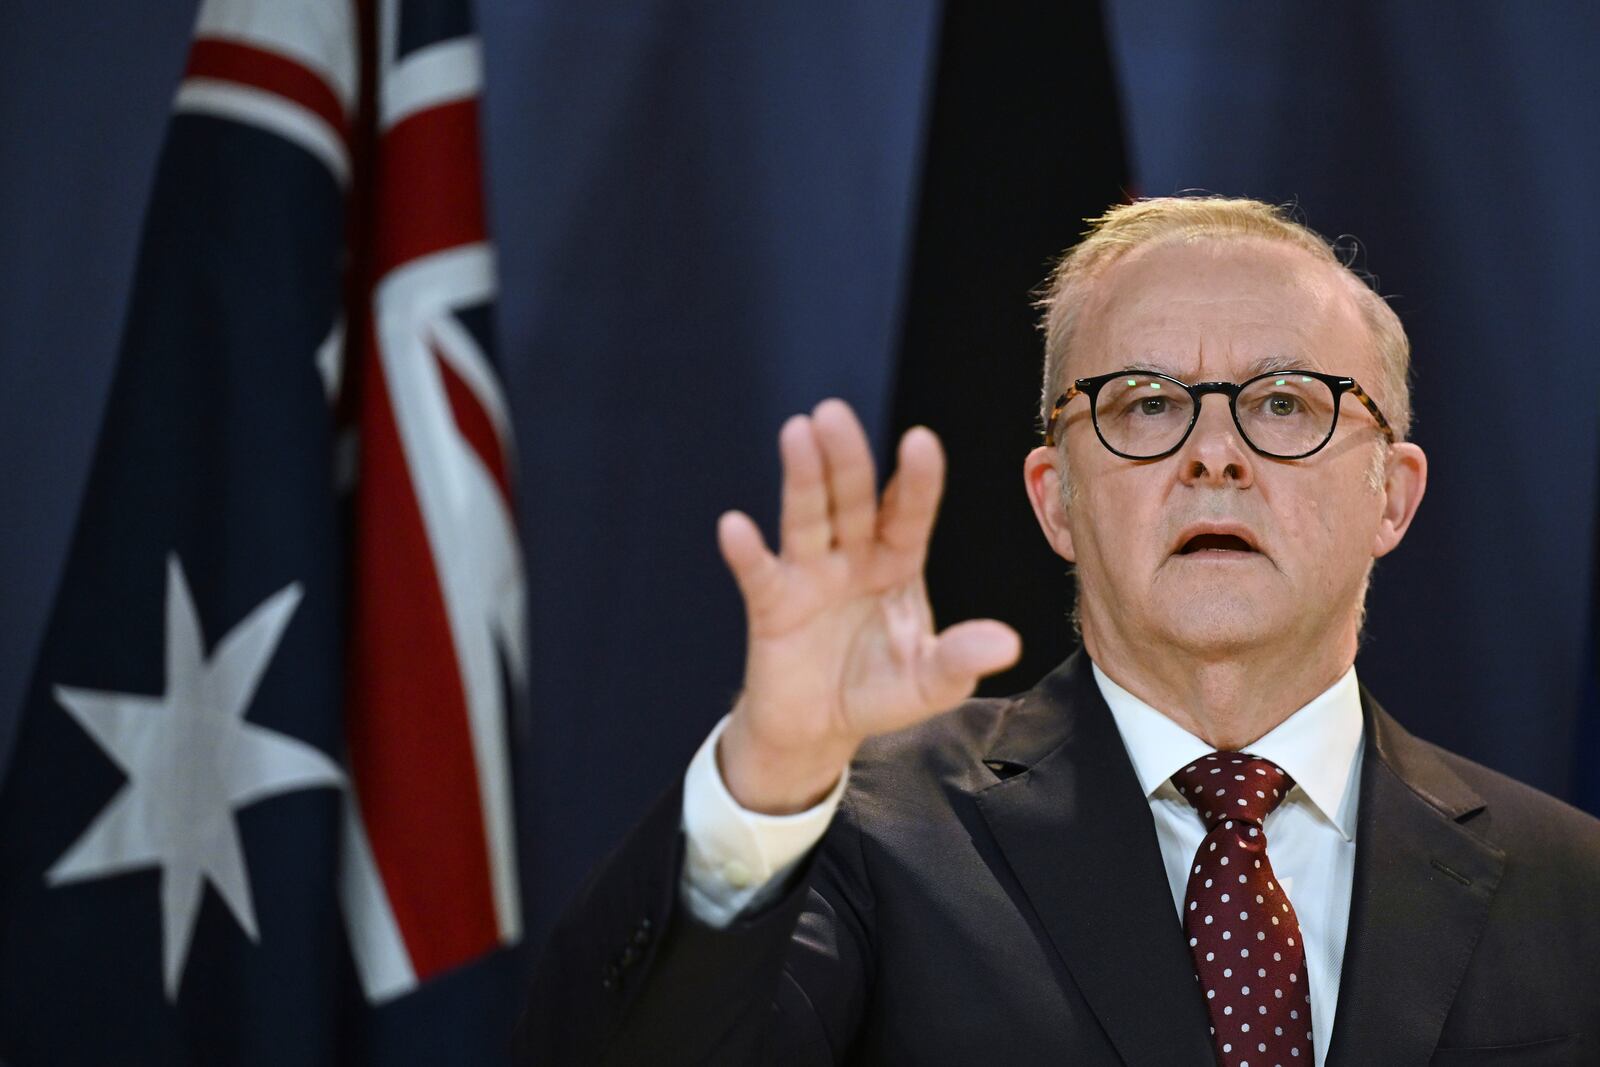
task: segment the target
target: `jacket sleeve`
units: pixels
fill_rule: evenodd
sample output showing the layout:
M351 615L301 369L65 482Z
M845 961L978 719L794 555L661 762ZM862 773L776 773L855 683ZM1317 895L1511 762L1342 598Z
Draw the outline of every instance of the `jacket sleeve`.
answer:
M680 781L654 804L645 818L593 874L559 922L535 968L529 1002L517 1038L522 1062L533 1064L663 1064L696 1063L824 1065L842 1061L853 1040L871 977L870 928L872 901L861 858L860 837L846 799L822 841L801 864L790 887L768 906L719 930L696 920L678 897L683 854Z

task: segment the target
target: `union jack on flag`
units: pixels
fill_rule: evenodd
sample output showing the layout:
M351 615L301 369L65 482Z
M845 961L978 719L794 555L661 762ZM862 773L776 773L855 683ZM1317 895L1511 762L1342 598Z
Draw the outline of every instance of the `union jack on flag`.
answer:
M516 979L488 958L522 934L509 725L526 676L524 578L513 511L511 426L492 353L495 265L486 225L478 123L483 61L466 0L203 0L152 196L115 379L65 575L33 678L12 764L0 789L0 1058L53 1063L344 1063L418 1056L368 1024L414 1012L408 1033L436 1033L442 1053L428 1062L490 1062L504 1053L506 1017L495 1019L474 976L492 973L510 1003Z
M382 1000L405 992L423 979L519 938L521 922L507 731L510 680L519 687L525 678L524 581L510 496L510 420L490 355L496 271L486 229L479 141L480 48L461 0L450 5L381 0L378 18L376 136L370 175L371 259L350 309L352 358L359 362L359 474L355 489L355 550L347 713L354 800L346 821L341 893L361 981L369 997Z

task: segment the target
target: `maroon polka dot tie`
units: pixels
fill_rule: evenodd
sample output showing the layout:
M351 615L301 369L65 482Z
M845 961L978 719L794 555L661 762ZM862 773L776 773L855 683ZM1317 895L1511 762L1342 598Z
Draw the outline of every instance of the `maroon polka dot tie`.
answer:
M1219 1064L1229 1067L1289 1067L1313 1063L1311 1010L1303 943L1294 910L1271 868L1262 824L1294 784L1289 775L1271 762L1240 752L1218 752L1200 759L1172 776L1171 781L1201 815L1208 830L1191 866L1182 916L1199 983L1204 993Z

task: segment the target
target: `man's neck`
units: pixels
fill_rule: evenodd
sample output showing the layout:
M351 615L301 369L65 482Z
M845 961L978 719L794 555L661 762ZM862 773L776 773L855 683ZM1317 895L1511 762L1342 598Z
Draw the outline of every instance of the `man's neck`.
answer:
M1256 648L1224 654L1195 654L1182 650L1164 650L1160 657L1129 653L1120 642L1100 640L1086 627L1083 640L1089 656L1114 682L1220 751L1243 751L1337 681L1354 660L1355 641L1328 643L1314 655L1306 655L1303 649Z

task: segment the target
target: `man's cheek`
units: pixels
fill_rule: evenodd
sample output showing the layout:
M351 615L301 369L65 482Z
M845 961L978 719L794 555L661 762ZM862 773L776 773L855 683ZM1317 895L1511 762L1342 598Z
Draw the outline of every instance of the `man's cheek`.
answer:
M1302 551L1327 552L1340 540L1341 528L1339 517L1343 509L1337 506L1327 507L1321 499L1312 497L1304 499L1298 508L1287 519L1284 532L1288 547Z

